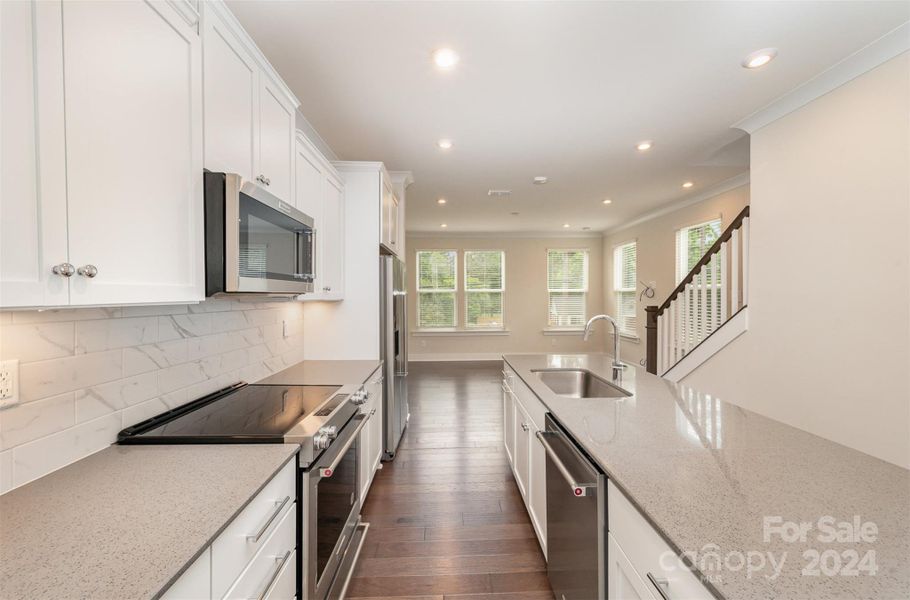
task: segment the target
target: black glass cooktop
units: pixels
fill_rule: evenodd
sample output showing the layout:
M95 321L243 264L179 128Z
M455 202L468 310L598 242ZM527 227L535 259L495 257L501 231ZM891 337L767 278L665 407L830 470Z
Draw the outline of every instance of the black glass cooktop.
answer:
M121 443L210 443L220 440L235 442L239 441L260 442L281 441L282 436L305 417L311 414L340 388L340 386L293 386L243 385L221 391L123 430L119 437Z

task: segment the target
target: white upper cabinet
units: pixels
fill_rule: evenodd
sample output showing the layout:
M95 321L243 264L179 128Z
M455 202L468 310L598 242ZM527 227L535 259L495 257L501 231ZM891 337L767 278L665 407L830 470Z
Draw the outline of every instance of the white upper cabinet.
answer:
M204 297L202 142L202 46L195 22L191 23L167 2L63 2L67 190L70 262L79 270L71 280L71 304L197 301Z
M296 108L299 103L227 8L220 2L204 2L203 6L205 62L204 80L205 94L205 168L219 172L235 172L260 185L276 196L290 202L294 202L295 164L295 132Z
M202 48L194 14L183 5L160 2L40 2L27 5L3 2L3 12L3 225L2 306L46 306L200 301L204 296L202 195ZM6 152L8 143L18 150ZM29 24L25 12L34 14Z
M250 51L239 41L234 32L213 10L208 10L204 17L205 156L205 168L215 172L231 172L240 174L245 180L253 181L256 176L258 141L255 124L258 120L259 82L259 69Z
M344 262L344 186L336 170L302 133L297 133L295 156L295 181L296 207L315 220L316 235L316 279L313 293L301 296L300 300L343 300Z
M63 100L62 32L58 6L15 0L0 2L0 128L0 253L0 307L66 305L69 300L69 281L51 272L54 265L68 264L67 241L67 221Z
M262 73L260 74L259 121L259 181L273 194L281 198L292 201L294 170L295 107L283 98L277 86Z

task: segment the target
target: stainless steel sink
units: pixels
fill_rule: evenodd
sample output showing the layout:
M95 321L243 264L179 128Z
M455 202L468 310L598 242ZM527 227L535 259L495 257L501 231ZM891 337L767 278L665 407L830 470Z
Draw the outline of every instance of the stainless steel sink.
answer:
M548 388L558 395L575 398L606 398L629 397L630 393L610 383L606 380L586 370L580 369L541 369L532 371Z

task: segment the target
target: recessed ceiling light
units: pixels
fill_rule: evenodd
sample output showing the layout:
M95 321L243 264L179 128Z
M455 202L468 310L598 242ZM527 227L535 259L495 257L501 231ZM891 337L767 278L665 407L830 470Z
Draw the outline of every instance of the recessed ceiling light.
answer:
M439 225L441 226L439 227L443 228L447 228L447 224L445 223L443 223Z
M687 189L693 187L694 185L695 184L691 181L687 181L682 184L682 187Z
M569 228L570 226L570 224L566 223L564 225L563 223L563 228Z
M608 205L612 203L612 200L610 199L605 199L601 202L605 205Z
M546 184L548 181L548 177L544 176L535 176L533 180L533 184L539 185Z
M638 151L646 151L652 148L653 142L649 140L646 140L639 143L638 143L636 147Z
M437 141L437 145L440 149L447 150L452 148L453 144L451 139L444 138Z
M456 66L460 59L457 53L453 50L449 48L440 48L433 52L433 61L438 68L442 70L451 70Z
M445 205L447 202L448 201L444 198L440 198L437 200L437 204L441 205Z
M776 48L766 48L753 52L744 58L741 64L744 68L751 69L755 69L763 66L769 63L776 57L778 52Z

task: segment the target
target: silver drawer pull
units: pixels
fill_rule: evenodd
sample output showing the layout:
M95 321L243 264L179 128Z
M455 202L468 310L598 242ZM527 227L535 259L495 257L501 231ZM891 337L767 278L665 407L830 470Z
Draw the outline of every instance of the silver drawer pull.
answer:
M666 591L669 586L669 580L665 578L656 578L651 572L647 572L647 577L648 579L657 591L663 600L672 600Z
M360 418L360 422L351 434L348 440L339 452L337 456L329 466L319 469L319 474L321 478L331 477L334 473L336 468L343 458L345 454L357 439L359 433L367 423L371 415L360 416L354 419Z
M587 483L580 483L576 482L570 472L551 446L545 437L549 432L537 431L535 435L539 439L547 454L564 478L569 484L575 497L582 497L588 495L588 490L595 489L597 484Z
M278 506L274 512L256 534L247 536L247 542L257 543L282 511L285 506L290 500L290 496L286 496L280 503L276 502Z
M262 593L258 596L257 600L264 600L269 594L277 581L278 577L287 561L291 553L289 549L279 561L276 556L277 565Z

